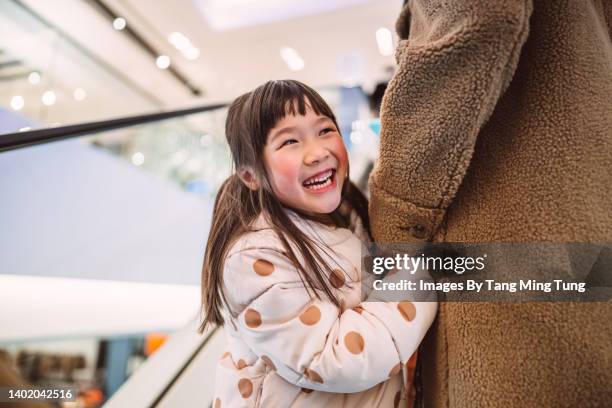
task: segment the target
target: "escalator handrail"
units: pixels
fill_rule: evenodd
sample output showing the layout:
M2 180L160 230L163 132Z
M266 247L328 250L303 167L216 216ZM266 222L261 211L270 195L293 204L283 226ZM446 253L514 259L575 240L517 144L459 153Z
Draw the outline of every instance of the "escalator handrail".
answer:
M166 385L162 391L157 395L154 401L151 406L156 407L169 391L177 382L187 369L193 362L196 358L197 355L203 351L215 334L218 334L220 330L218 327L214 327L206 333L202 334L203 338L205 336L204 340L200 344L183 364L180 368Z
M52 142L75 137L90 135L96 133L173 118L198 113L215 110L226 107L228 104L216 104L183 109L147 114L126 117L100 121L82 123L58 127L31 130L0 135L0 152L8 151L44 143Z
M199 317L190 322L184 327L173 334L164 345L145 361L105 403L103 408L116 408L128 406L136 408L152 408L159 404L169 391L180 379L199 354L204 351L206 347L214 336L219 333L219 328L213 327L200 335L197 331L199 324Z

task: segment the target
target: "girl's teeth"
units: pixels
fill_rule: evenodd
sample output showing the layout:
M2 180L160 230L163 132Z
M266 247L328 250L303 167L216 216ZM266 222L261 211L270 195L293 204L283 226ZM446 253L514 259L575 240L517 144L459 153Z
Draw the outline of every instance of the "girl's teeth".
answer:
M306 182L306 186L307 186L313 183L317 183L327 179L331 178L333 172L331 169L329 172L322 176L318 177L315 179L310 180Z
M306 186L306 188L313 190L317 190L325 187L330 185L331 183L331 177L321 184L311 185Z

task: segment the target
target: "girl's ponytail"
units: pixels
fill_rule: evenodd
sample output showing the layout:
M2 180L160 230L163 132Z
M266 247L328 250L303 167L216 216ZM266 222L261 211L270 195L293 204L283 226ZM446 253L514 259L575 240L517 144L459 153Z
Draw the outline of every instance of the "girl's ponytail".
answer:
M215 200L211 226L206 246L202 272L202 308L203 316L199 331L203 332L209 324L220 325L224 322L222 310L225 299L223 292L223 267L226 253L234 239L238 237L242 231L247 230L249 222L259 213L257 194L245 186L236 174L227 178L220 188Z

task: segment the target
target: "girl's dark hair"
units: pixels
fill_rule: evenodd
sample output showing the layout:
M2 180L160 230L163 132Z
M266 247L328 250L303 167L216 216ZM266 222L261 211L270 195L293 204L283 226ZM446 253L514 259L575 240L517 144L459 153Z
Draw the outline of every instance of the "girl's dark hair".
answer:
M312 296L319 298L321 292L338 307L340 302L334 294L326 277L331 269L319 253L326 250L301 231L290 218L285 208L273 193L262 158L268 134L282 118L288 115L305 115L308 106L318 115L329 117L339 130L335 116L331 109L318 93L306 85L294 80L268 81L253 91L239 97L230 105L225 127L226 135L233 159L234 173L222 184L215 201L211 227L206 247L202 272L202 307L203 319L199 331L204 331L209 324L223 325L223 306L228 304L223 291L223 270L227 251L240 236L250 231L252 223L261 213L279 238L286 255L295 265L306 288ZM366 198L347 177L343 186L341 205L355 210L368 234L369 230L368 207ZM235 173L245 168L249 169L259 182L258 190L250 190ZM340 211L340 206L330 214L333 224L343 227L348 226L348 215ZM295 246L304 260L302 265L289 242ZM304 218L308 216L292 208Z

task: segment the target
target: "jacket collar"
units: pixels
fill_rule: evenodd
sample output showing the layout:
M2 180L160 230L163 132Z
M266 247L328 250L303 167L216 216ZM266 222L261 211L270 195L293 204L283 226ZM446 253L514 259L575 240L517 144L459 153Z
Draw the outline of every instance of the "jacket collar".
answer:
M327 225L322 223L310 220L303 217L292 210L286 209L285 211L289 217L302 232L310 238L324 245L329 246L337 245L348 239L353 233L350 229ZM253 230L271 229L271 225L263 214L260 214L252 224Z

